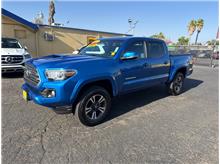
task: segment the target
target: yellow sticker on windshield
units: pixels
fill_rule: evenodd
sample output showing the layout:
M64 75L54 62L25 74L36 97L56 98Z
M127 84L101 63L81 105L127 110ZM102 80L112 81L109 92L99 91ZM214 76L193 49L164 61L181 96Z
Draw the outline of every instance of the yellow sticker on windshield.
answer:
M87 46L89 47L93 47L97 46L98 43L100 43L100 40L96 40L94 41Z
M111 52L111 56L114 56L115 54L115 52Z
M90 44L95 44L96 42L96 44L101 42L99 41L101 40L96 40L94 41Z

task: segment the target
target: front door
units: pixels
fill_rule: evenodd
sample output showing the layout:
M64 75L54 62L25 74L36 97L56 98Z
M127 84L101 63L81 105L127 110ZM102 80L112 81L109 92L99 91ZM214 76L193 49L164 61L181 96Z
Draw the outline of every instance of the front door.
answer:
M129 43L122 55L126 53L127 52L134 52L138 57L134 59L126 60L122 60L120 61L122 80L122 84L120 89L122 93L124 93L132 91L142 87L145 85L144 80L146 73L145 74L146 68L146 51L145 42L143 41L134 41L130 43Z

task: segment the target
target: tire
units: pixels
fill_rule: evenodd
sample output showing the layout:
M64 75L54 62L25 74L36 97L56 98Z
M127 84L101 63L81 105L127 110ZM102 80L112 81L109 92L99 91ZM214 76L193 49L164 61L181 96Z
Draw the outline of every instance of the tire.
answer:
M107 90L102 87L97 86L93 86L87 90L80 96L79 100L76 105L75 114L76 119L82 123L83 125L90 126L94 126L100 124L106 117L109 112L111 105L111 97Z
M170 82L169 86L168 90L169 88L169 93L175 96L180 94L181 92L182 94L183 85L184 81L184 77L183 73L179 72L175 75L175 76L171 83Z

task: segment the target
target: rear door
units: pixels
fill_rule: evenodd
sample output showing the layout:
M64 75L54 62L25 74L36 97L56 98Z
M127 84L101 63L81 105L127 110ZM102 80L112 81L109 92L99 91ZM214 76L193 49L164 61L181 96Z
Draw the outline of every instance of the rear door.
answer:
M153 84L166 82L168 78L169 75L170 63L169 55L165 44L163 41L155 40L146 40L147 52L147 58L146 60L148 67L147 75L146 75L148 78L148 84Z

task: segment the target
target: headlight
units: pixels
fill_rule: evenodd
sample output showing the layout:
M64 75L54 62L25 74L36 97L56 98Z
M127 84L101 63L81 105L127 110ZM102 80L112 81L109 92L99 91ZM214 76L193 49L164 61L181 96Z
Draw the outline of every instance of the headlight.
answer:
M31 55L29 54L25 54L24 57L26 59L30 59L31 57Z
M56 70L52 69L54 70L47 69L45 72L46 77L50 80L55 80L57 81L64 80L75 75L76 74L76 70L67 70L59 69L61 70Z

